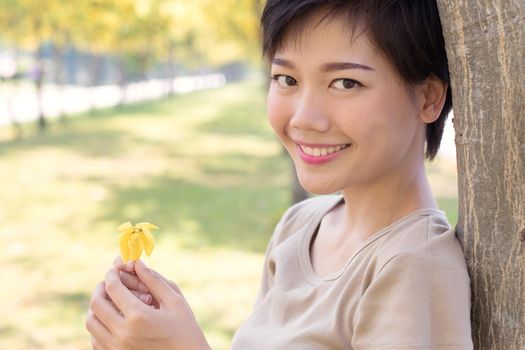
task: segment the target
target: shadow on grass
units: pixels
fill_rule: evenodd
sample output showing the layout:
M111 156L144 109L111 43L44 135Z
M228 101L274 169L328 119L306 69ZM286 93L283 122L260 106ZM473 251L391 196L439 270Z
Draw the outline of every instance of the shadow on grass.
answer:
M172 98L124 106L119 109L109 109L68 119L65 123L53 123L47 131L21 140L0 143L0 153L14 153L49 147L62 151L73 151L82 156L97 158L101 157L111 162L118 157L124 157L141 147L152 147L147 151L170 163L165 174L147 175L137 180L137 185L116 185L116 180L105 176L91 174L87 168L81 181L96 182L109 190L108 199L100 204L102 215L99 219L115 222L115 218L134 221L143 220L152 221L164 228L163 233L175 233L182 243L189 246L226 245L260 252L265 250L268 238L288 201L288 190L282 177L277 182L275 178L288 173L287 163L277 156L251 156L259 151L219 149L217 154L206 154L206 146L202 152L189 156L177 148L177 141L172 138L144 139L123 128L137 116L150 119L153 127L166 128L165 118L169 118L169 125L180 128L188 138L200 141L213 134L244 137L239 147L252 137L260 144L267 141L272 134L266 123L261 104L261 94L249 83L212 91L202 91ZM177 161L191 161L191 166L177 174ZM191 123L185 123L182 118L190 118ZM191 171L195 171L199 177L195 177ZM61 167L59 163L50 166ZM80 158L79 163L87 160Z
M58 119L49 120L47 129L42 132L38 131L35 122L24 124L24 138L0 141L0 155L43 147L62 147L66 149L71 149L88 156L110 156L118 154L125 150L127 145L145 143L149 141L132 136L129 132L104 122L121 118L133 122L133 118L142 117L150 118L153 126L158 119L170 119L176 121L196 115L204 114L212 116L211 120L207 120L195 129L187 130L191 133L196 132L208 132L214 134L263 136L268 137L270 133L261 109L260 96L256 93L241 101L242 96L238 96L239 86L235 85L223 87L223 89L199 91L188 94L109 108L76 114ZM252 86L249 82L245 86Z
M74 292L70 293L58 293L54 296L63 303L70 305L73 305L83 310L87 308L91 295L85 292Z
M4 325L0 325L0 340L2 337L13 336L19 333L19 330L15 327L11 325L7 324L8 325L2 324Z
M117 217L124 220L154 222L162 228L158 235L174 234L176 239L182 246L194 249L212 246L217 247L226 246L249 251L263 252L275 225L283 211L282 205L286 202L286 189L270 184L248 185L233 182L216 187L211 179L209 184L195 182L173 176L164 175L150 178L143 186L116 188L103 209L102 220L113 220ZM136 205L140 207L140 218L129 217Z
M71 292L67 291L52 291L33 295L31 299L25 300L25 306L28 306L41 308L46 306L46 309L51 309L50 305L58 307L70 316L71 315L76 316L85 313L89 306L89 302L92 294L85 291L75 291ZM63 318L67 316L64 314L61 315L54 314L53 317Z
M146 114L153 115L163 110L170 101L165 100L124 106L120 109L106 109L98 111L92 115L86 113L73 116L65 122L59 121L52 121L44 132L33 132L23 138L0 142L0 155L33 150L44 147L52 147L75 151L88 157L109 156L117 156L126 150L128 145L136 143L147 143L145 139L139 138L124 130L109 126L105 122L117 118L131 118L136 115L142 115ZM28 129L34 127L27 124Z
M91 112L83 112L64 115L58 118L47 118L47 126L45 130L40 130L36 121L29 122L21 124L22 132L22 137L13 139L0 139L0 150L6 146L24 144L33 139L46 139L47 136L56 136L57 133L67 133L71 127L75 127L78 122L88 122L100 123L100 119L112 118L116 118L124 116L131 117L137 115L163 113L166 111L166 103L172 102L172 98L164 98L162 99L140 102L122 106L98 109ZM9 125L1 128L8 129L13 127Z
M48 310L47 319L41 318L41 321L50 323L71 322L76 323L83 319L87 309L91 295L86 292L58 292L54 293L48 293L41 295L34 295L34 299L24 301L27 308L30 304L35 308ZM45 341L38 330L13 324L11 320L5 320L0 327L0 347L3 349L43 349L45 346ZM74 338L77 335L63 334L63 340L70 337ZM7 342L8 346L3 347L3 341ZM18 318L14 317L15 321Z
M193 110L203 105L203 101L209 103L215 104L218 102L210 99L210 94L220 94L223 90L236 89L238 84L233 84L220 88L194 91L190 93L163 97L153 100L136 102L119 106L95 110L92 112L85 112L77 115L80 117L86 119L125 117L131 117L149 115L166 116L170 116L174 108L188 108ZM243 101L238 99L231 102L237 109ZM257 100L249 101L248 106L253 107ZM244 82L243 85L251 85Z
M197 130L207 132L226 135L250 135L267 138L273 137L273 135L267 131L266 123L266 119L257 117L250 115L249 105L242 108L224 108L213 120L201 124Z
M45 345L35 337L31 330L25 329L8 324L6 326L5 324L0 326L0 347L3 349L42 349Z
M4 153L13 153L45 147L52 147L61 148L74 151L92 157L96 157L101 155L110 156L119 154L125 149L125 145L132 142L126 134L117 130L91 129L90 127L89 131L75 130L69 130L66 132L55 131L55 130L36 135L30 138L5 142L0 146L0 155Z

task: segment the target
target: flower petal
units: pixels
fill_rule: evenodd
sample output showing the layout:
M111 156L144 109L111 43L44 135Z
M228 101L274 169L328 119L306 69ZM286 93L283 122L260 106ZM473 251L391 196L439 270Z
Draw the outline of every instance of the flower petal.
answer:
M123 223L117 227L117 231L123 232L125 231L129 231L129 230L133 231L133 227L130 221Z
M154 246L154 240L153 236L149 230L143 230L141 235L140 235L142 247L144 250L147 256L150 256Z
M153 224L145 222L141 223L139 223L134 226L143 230L146 229L150 230L154 229L158 229L159 227Z
M119 244L121 256L124 263L125 263L129 260L130 256L129 245L128 243L131 235L131 232L124 232L120 235L119 240Z
M117 230L121 233L119 239L119 244L122 258L124 262L131 260L139 260L144 250L149 257L153 249L154 243L154 238L150 230L159 228L155 225L147 222L140 223L134 226L128 221L118 226Z
M130 258L132 260L138 260L140 257L142 253L142 248L139 234L135 233L134 234L133 233L128 241L128 243Z

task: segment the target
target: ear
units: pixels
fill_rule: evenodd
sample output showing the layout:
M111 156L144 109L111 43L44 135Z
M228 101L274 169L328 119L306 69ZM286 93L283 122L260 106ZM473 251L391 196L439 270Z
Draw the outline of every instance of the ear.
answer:
M437 120L443 108L444 103L446 99L448 84L436 76L431 74L425 81L416 87L416 94L419 104L419 112L421 120L425 123L429 124Z

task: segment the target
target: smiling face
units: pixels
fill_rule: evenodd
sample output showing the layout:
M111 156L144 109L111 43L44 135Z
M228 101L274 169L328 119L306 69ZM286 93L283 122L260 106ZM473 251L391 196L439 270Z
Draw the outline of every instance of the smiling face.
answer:
M420 117L417 94L406 86L395 69L373 45L365 34L357 35L353 41L348 28L341 19L331 17L323 20L320 15L312 17L298 39L285 38L283 45L275 54L271 66L272 79L267 98L267 112L271 125L293 159L300 182L307 191L321 194L330 193L360 186L375 186L404 180L422 167L424 156L425 124Z

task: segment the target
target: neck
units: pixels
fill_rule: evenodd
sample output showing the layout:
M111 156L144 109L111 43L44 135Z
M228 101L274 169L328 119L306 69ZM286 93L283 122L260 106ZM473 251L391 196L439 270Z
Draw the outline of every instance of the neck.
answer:
M351 232L365 238L416 210L424 208L437 208L425 171L423 163L418 169L413 169L412 173L388 174L388 181L377 181L363 185L353 186L342 191L345 202L341 212L347 232Z

